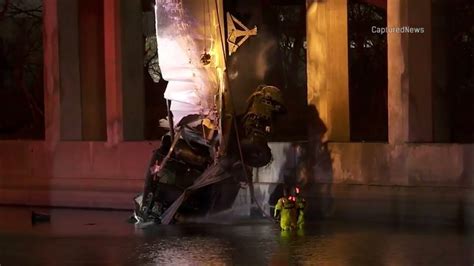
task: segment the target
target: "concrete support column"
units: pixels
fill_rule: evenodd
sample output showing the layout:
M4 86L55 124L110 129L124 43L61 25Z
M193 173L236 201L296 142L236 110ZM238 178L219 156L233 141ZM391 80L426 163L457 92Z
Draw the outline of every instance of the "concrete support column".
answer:
M120 20L120 0L104 0L104 33L105 38L104 42L105 48L105 64L107 108L107 142L110 144L115 145L123 140L122 97L121 62L122 64L121 55Z
M431 0L414 1L410 0L390 0L387 6L387 23L389 28L418 27L424 28L424 33L388 33L388 101L389 123L389 142L393 144L409 142L429 142L433 141L432 121L431 50Z
M80 72L81 92L82 114L82 132L84 140L106 140L105 86L104 59L104 38L103 17L104 13L103 0L78 0L79 18Z
M45 136L46 142L50 147L54 147L59 140L60 130L60 107L59 103L60 99L59 63L58 44L58 19L57 0L44 0L43 2L44 8L43 19L43 35L44 57L44 84L45 124Z
M308 86L308 104L316 107L322 120L325 124L328 130L324 140L335 141L350 141L349 106L348 67L348 41L347 0L333 0L329 1L307 0L307 64Z
M61 115L60 131L62 140L82 140L82 117L81 94L79 47L78 3L78 0L57 0L59 32L59 56L60 60L59 64L60 72L60 117Z
M142 12L141 1L120 0L120 20L121 30L120 34L121 46L121 69L122 73L121 78L122 86L123 124L123 138L126 140L144 140L145 108L144 69L144 37L142 27L143 16Z

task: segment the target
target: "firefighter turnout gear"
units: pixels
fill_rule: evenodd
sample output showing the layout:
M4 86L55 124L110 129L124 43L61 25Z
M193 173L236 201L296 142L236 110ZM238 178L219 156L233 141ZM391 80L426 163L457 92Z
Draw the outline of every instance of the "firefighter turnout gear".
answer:
M300 196L297 196L296 199L295 206L296 204L297 218L297 224L296 224L298 229L302 229L304 226L304 211L306 203L305 199Z
M280 222L280 226L282 230L291 230L296 228L297 223L297 219L296 198L294 197L283 197L278 200L278 201L275 207L275 211L274 215L277 219L279 217Z

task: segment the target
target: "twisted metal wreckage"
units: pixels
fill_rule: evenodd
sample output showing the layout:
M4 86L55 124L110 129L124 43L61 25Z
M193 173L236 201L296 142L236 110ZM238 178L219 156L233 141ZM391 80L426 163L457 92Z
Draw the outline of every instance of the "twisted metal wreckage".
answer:
M253 198L253 189L251 175L251 167L261 167L269 163L272 157L267 141L271 128L272 117L285 111L280 90L274 86L260 85L249 97L246 112L237 115L233 109L232 94L226 71L226 61L248 39L257 34L257 28L249 29L228 12L225 17L227 24L225 29L223 4L222 0L155 0L155 13L159 63L163 79L168 81L164 96L168 104L168 119L161 121L162 126L168 127L169 131L162 139L160 147L155 151L150 161L146 176L144 191L134 199L136 207L134 214L137 223L151 222L168 224L181 221L181 217L198 216L214 213L230 208L242 184L247 184Z

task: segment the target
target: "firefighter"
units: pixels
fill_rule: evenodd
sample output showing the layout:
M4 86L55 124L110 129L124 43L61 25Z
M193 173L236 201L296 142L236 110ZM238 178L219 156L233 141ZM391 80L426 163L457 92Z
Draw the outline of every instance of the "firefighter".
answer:
M304 226L304 211L306 203L305 199L300 195L300 188L298 187L295 188L296 196L295 205L296 209L297 221L296 225L298 229L302 229Z
M297 220L296 217L297 216L295 203L296 197L292 196L288 196L287 190L285 188L284 192L284 196L279 199L275 207L274 218L280 221L280 226L283 231L295 229Z

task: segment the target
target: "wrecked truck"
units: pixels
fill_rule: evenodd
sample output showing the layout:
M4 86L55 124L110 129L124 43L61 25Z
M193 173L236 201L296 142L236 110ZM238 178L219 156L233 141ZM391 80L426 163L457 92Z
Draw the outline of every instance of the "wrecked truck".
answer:
M275 117L285 112L285 108L280 90L274 86L264 84L255 87L247 99L237 98L232 93L239 88L232 88L229 84L228 62L230 57L247 41L257 34L257 26L250 29L229 12L224 13L223 1L207 0L200 1L190 0L156 0L154 5L156 28L156 37L159 65L162 78L168 82L164 95L168 110L168 118L160 120L160 125L168 129L168 133L163 136L159 147L154 151L147 168L143 192L134 198L135 208L133 215L136 223L147 223L168 224L183 221L187 217L202 216L222 211L230 208L242 186L248 186L253 196L252 167L261 167L266 165L273 159L267 142L272 131L272 122ZM236 101L246 101L244 109L238 110L234 107Z

